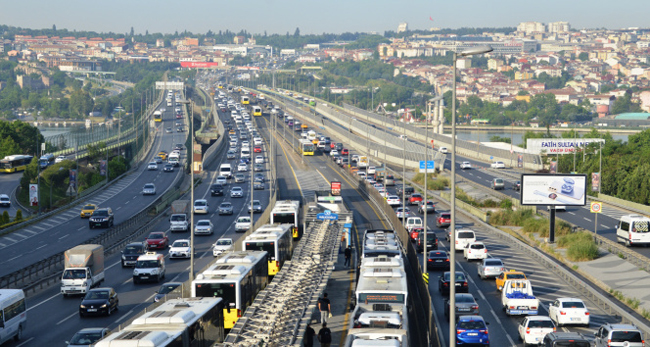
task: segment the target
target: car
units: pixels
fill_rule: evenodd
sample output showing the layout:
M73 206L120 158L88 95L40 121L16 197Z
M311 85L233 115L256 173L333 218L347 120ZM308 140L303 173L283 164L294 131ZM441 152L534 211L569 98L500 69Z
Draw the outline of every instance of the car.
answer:
M438 250L428 252L427 261L427 270L449 270L450 264L449 253L445 251Z
M66 341L67 347L83 347L92 346L98 341L110 333L110 330L107 328L95 327L97 328L84 328L75 333L72 338L68 341Z
M501 190L505 188L505 183L504 179L500 178L493 178L491 182L491 188L495 190Z
M243 189L240 187L232 187L232 188L230 192L230 197L233 198L237 197L240 198L244 196Z
M438 239L436 235L433 231L429 231L429 228L426 234L427 238L426 246L427 250L434 250L438 249ZM420 253L424 252L424 232L419 232L414 241L414 245L416 249L416 252Z
M163 160L161 156L157 156L153 158L155 159L153 160L157 163L155 164L162 164L163 162Z
M172 133L172 128L171 127L167 127L165 130L166 133Z
M228 252L234 250L234 243L232 239L230 238L220 238L213 244L212 248L213 256L216 257L220 255L225 252Z
M238 172L244 172L248 171L248 165L245 163L242 163L238 164L237 168Z
M419 193L413 193L408 197L408 201L409 205L419 205L423 200L423 196Z
M90 203L87 204L86 203L82 209L81 208L80 217L83 218L89 218L92 214L98 207L97 205ZM0 202L2 198L2 196L1 195L0 198Z
M577 332L552 332L545 335L542 342L541 346L558 346L591 347L592 345L591 341L582 334ZM607 344L598 345L598 336L594 341L596 347L611 346L616 346ZM639 344L635 346L644 346L644 344ZM622 343L620 346L624 346Z
M404 195L407 200L409 196L414 193L414 188L409 186L407 186L401 185L397 187L397 194L401 199Z
M630 347L641 347L645 346L642 332L636 327L630 324L615 324L607 323L602 325L595 334L595 347L617 347L621 346Z
M212 235L213 233L213 224L210 220L206 219L198 220L194 228L194 234L197 235Z
M229 202L223 202L219 205L218 210L218 214L221 215L227 214L232 215L233 213L233 205Z
M463 315L458 318L456 326L456 335L457 345L479 345L490 346L489 333L487 326L489 324L480 316Z
M147 250L158 249L165 249L168 247L169 239L166 232L160 231L156 231L150 233L145 240Z
M236 149L229 149L227 152L227 159L236 159L237 155Z
M446 147L440 147L438 151L441 153L446 154L450 153L449 152L448 148Z
M235 225L235 232L244 232L250 229L251 225L251 220L250 216L241 216L237 218Z
M257 157L256 155L254 162L257 164L263 164L264 162L264 157L260 155L258 155Z
M227 177L222 175L218 176L217 176L215 180L215 183L224 186L227 184Z
M177 143L176 145L175 143L174 150L178 150L179 151L183 149L184 147L185 146L181 143Z
M263 210L263 208L259 200L254 200L252 201L252 205L250 204L248 204L248 211L250 214L252 208L254 214L255 213L261 213Z
M418 211L420 214L424 214L426 210L426 214L433 213L435 213L435 203L432 201L430 200L429 199L425 205L423 202L420 202L418 207Z
M456 293L455 296L455 314L456 320L462 315L479 315L479 306L476 300L472 294L466 293ZM445 307L444 312L445 316L449 319L450 315L450 299L445 299Z
M479 260L487 258L488 251L484 243L480 242L471 242L466 245L463 251L464 257L467 261L474 260Z
M259 146L254 146L253 148L253 152L256 153L261 153L262 151L262 147L258 145Z
M182 127L177 127L176 130L176 132L184 132L184 128Z
M254 175L254 180L256 181L265 182L265 178L264 174L260 173L258 173Z
M168 155L169 154L165 151L161 151L156 155L159 157L163 160L166 160Z
M223 185L216 183L215 183L210 186L210 190L211 196L223 196L224 192L224 190Z
M92 214L89 219L89 228L92 229L95 227L112 227L114 224L114 217L112 209L109 207L106 208L96 209Z
M148 170L157 170L158 168L157 162L153 161L149 163L147 167Z
M339 153L336 149L332 149L329 154L331 156L338 156L339 154Z
M340 154L344 156L348 156L349 154L349 150L347 148L343 148L340 153Z
M456 271L455 276L455 285L456 293L468 293L468 284L467 279L463 271ZM439 278L438 285L439 292L444 295L449 295L450 276L451 276L449 271L445 271Z
M132 277L134 285L146 281L154 281L159 282L165 278L166 269L165 262L165 257L163 254L159 254L155 252L148 252L138 257L135 268L134 268Z
M584 302L580 299L576 298L559 298L550 304L548 310L549 318L553 320L558 327L569 325L582 325L588 328L590 321L590 313Z
M181 282L168 282L161 285L161 286L155 293L153 300L154 302L158 302L163 299L166 295L173 291L177 288L183 285L182 284ZM179 291L179 298L181 294Z
M264 165L262 164L254 164L254 172L260 172L264 170Z
M389 195L386 199L387 204L390 206L399 206L401 205L401 201L399 197L394 195Z
M518 180L513 183L513 190L518 191L522 190L521 189L521 181Z
M81 318L87 315L105 315L110 316L114 310L118 310L119 306L119 299L117 294L113 288L108 287L98 288L92 289L87 292L79 306L79 314Z
M234 176L236 184L237 183L240 183L245 182L245 175L242 173L238 173Z
M396 216L399 218L405 218L410 216L411 215L410 210L408 207L398 207L396 210Z
M253 189L256 190L263 190L265 189L265 185L263 181L256 179L255 178L253 185Z
M163 172L173 172L174 170L174 168L172 164L168 163L163 166Z
M395 184L395 180L394 176L389 174L384 177L384 185L389 186L394 186Z
M146 183L143 188L142 193L144 195L155 195L156 193L156 188L154 184L152 183Z
M464 170L467 169L471 169L472 167L470 162L466 161L465 161L460 164L460 169Z
M209 212L209 205L207 200L203 199L198 199L194 201L193 210L194 214L208 214Z
M490 167L494 169L504 169L506 168L504 162L500 161L496 161L492 163Z
M479 278L486 279L492 277L498 277L501 273L505 271L505 267L501 259L493 258L484 258L478 266L477 270Z
M62 156L58 156L55 160L54 163L58 163L62 162L67 159L65 156L61 155Z
M0 206L5 207L10 207L11 203L11 201L8 195L4 194L0 194Z
M444 212L440 213L436 220L436 226L439 228L446 228L450 226L451 222L451 213L447 212Z
M520 341L523 341L524 345L540 345L547 334L552 333L556 331L556 327L552 320L549 317L536 315L537 316L526 316L518 325L518 336Z
M500 275L496 277L495 281L497 289L497 290L501 291L506 280L517 280L521 279L523 280L527 279L526 275L522 272L512 269L509 271L505 272L505 271L500 274Z
M186 258L186 259L190 258L191 250L190 244L190 240L186 239L178 239L172 243L169 249L169 259L180 258Z
M121 251L121 265L123 268L129 266L135 266L138 257L146 252L146 246L144 242L133 242L126 245L123 251Z

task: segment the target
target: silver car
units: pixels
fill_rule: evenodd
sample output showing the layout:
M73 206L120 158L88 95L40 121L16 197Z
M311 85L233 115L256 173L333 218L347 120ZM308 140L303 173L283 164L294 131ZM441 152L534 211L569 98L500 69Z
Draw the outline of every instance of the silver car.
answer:
M253 200L252 203L252 209L254 213L261 213L263 210L262 206L259 200ZM250 214L251 210L251 204L248 204L248 211Z
M482 260L478 267L478 276L482 279L493 277L498 277L501 273L505 271L505 267L503 263L500 259L494 258L487 258Z
M156 193L156 188L154 184L152 183L148 183L144 185L142 192L143 195L155 195Z
M219 205L218 210L218 214L220 215L227 214L232 215L233 213L233 205L229 202L223 202Z
M206 219L202 219L204 220L199 220L196 224L194 230L194 234L197 235L211 235L213 232L213 225L211 221Z
M239 197L243 197L243 191L241 187L233 187L231 190L230 194L231 198Z
M242 173L237 173L235 176L235 181L236 183L240 183L245 182L245 175Z
M455 296L455 317L457 318L462 315L479 315L479 306L476 301L472 294L464 293L456 293ZM445 303L445 315L448 319L450 316L450 300L446 298Z

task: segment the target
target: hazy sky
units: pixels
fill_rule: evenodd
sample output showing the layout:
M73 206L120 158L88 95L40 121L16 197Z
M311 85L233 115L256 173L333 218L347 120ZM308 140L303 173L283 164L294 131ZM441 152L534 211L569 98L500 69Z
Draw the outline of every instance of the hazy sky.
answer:
M298 26L302 33L380 32L396 29L399 22L407 22L410 29L477 27L515 27L520 21L538 21L546 23L556 21L568 21L573 28L599 28L650 27L650 0L625 0L618 2L607 0L546 0L536 1L514 0L444 0L427 1L421 0L328 0L324 1L304 0L176 0L123 0L101 1L75 0L0 0L0 24L29 28L51 28L54 23L60 29L126 33L133 27L136 33L153 32L171 33L186 30L197 33L224 30L238 31L244 29L251 33L293 33Z

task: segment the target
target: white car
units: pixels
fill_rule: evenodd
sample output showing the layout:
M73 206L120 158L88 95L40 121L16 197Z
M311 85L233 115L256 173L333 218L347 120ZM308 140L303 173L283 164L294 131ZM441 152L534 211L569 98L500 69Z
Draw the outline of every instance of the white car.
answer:
M196 224L194 228L194 234L197 235L212 235L213 233L213 224L210 220L204 219L203 220L199 220Z
M487 258L488 251L485 245L481 242L469 242L464 249L464 258L469 261L470 260L479 260Z
M549 305L549 317L555 322L557 326L570 325L581 325L588 326L590 321L590 313L583 301L577 298L559 298Z
M391 206L399 206L401 205L401 201L399 197L394 195L390 195L386 198L386 202Z
M175 258L190 258L190 240L186 239L180 239L175 241L174 241L169 250L169 255L170 259Z
M55 159L55 163L59 163L67 159L66 158L65 156L59 156Z
M491 168L496 169L505 169L506 167L504 163L505 162L500 161L496 161L492 163L491 164Z
M524 343L524 345L540 345L547 334L557 331L555 325L549 317L545 316L527 316L519 323L518 328L519 337Z
M410 209L407 207L400 207L396 209L396 216L399 218L406 218L410 216Z
M264 157L261 155L259 155L255 157L255 163L258 164L263 164L264 162Z
M248 167L247 164L243 163L239 163L241 164L238 164L237 168L238 172L244 172L248 171Z
M208 214L208 201L204 199L197 199L196 201L195 199L193 210L195 214Z
M215 181L216 184L221 184L222 186L227 184L227 178L224 176L217 176L216 180Z
M449 153L449 151L447 147L440 147L439 152L445 154Z
M254 145L262 145L262 139L259 137L254 137L253 141Z
M148 183L144 185L142 192L143 195L155 195L156 193L156 188L154 184L152 183Z
M8 195L6 194L0 194L0 206L5 207L10 207L11 205L11 201Z
M246 140L247 141L242 141L241 146L244 147L250 147L250 142Z
M339 155L339 154L337 150L333 149L334 150L331 150L329 154L330 156L334 156Z
M150 170L157 170L158 168L158 166L156 162L150 162L148 165L147 169Z
M460 164L460 169L464 170L467 169L471 169L472 167L470 162L465 161Z
M242 216L237 219L237 220L235 224L235 232L244 232L250 229L251 223L251 221L250 216Z

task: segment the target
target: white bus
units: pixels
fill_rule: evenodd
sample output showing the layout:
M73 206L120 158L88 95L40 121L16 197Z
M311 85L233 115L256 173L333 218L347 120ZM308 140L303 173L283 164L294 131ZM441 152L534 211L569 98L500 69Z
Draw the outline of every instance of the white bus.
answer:
M292 234L294 239L300 238L301 232L301 227L302 215L300 205L300 201L294 200L282 200L276 202L271 212L270 219L270 224L292 224Z
M260 227L242 241L242 249L245 251L266 251L268 254L268 276L275 276L280 270L285 261L291 259L293 250L292 229L292 225L288 224L270 225L267 224Z
M0 345L13 338L16 342L20 340L26 327L27 318L26 317L26 308L24 292L20 289L0 289Z
M179 347L210 346L224 341L225 335L223 324L223 298L180 298L178 299L170 299L154 309L143 314L119 332L114 332L96 343L96 347L122 347L132 346Z
M230 252L219 258L192 282L191 297L221 297L224 301L224 307L223 312L225 329L232 329L239 318L252 303L258 293L265 288L268 283L268 273L267 252Z

